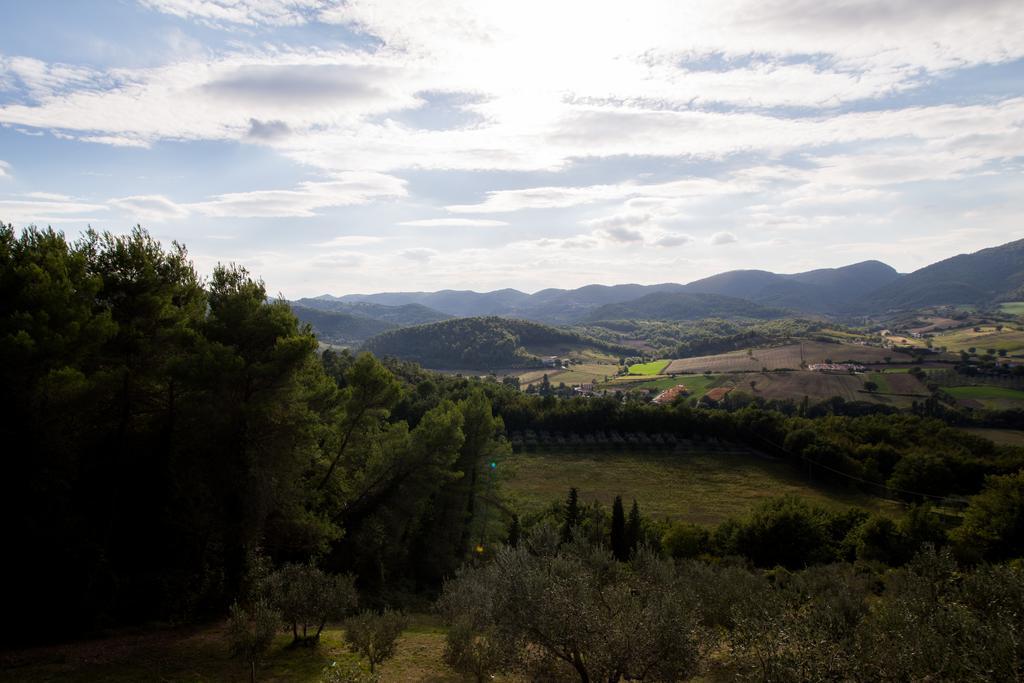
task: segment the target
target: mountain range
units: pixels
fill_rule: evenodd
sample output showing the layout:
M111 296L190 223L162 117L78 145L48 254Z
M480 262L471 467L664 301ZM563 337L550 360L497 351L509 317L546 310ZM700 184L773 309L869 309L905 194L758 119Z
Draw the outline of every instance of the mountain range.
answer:
M888 311L944 304L986 305L997 301L1024 298L1024 239L968 254L961 254L903 275L887 264L874 260L792 274L780 274L762 270L733 270L688 283L589 285L574 289L549 288L530 294L511 288L482 293L469 290L444 290L433 292L390 292L370 294L326 295L292 302L300 319L313 325L326 340L349 344L395 328L443 321L455 317L494 316L531 320L556 325L627 319L682 321L709 317L767 319L797 314L840 316L876 314Z

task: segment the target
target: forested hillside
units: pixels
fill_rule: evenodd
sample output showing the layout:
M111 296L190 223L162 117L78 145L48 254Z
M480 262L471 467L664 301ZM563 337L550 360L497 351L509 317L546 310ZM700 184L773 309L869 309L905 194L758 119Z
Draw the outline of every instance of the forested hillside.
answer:
M739 298L714 294L679 292L655 292L624 303L604 305L590 312L587 316L586 321L619 320L644 320L685 321L717 317L766 319L782 317L786 312L777 308L770 308Z
M299 299L291 303L305 308L344 313L399 325L408 325L423 324L447 319L453 316L419 304L387 305L368 302L354 302L344 301L331 297L317 297Z
M920 269L870 294L863 303L863 309L877 311L896 308L908 308L948 304L967 304L980 305L1002 300L1013 300L1024 286L1024 239L968 254L961 254Z
M337 344L356 344L379 333L396 328L396 324L342 311L323 310L302 306L292 303L290 307L294 314L302 323L310 325L319 339L326 342Z
M416 362L428 367L443 369L476 369L480 370L540 365L539 355L557 355L561 352L554 347L566 349L600 348L613 352L624 351L620 347L534 322L494 317L464 318L386 332L367 341L362 348L379 356L391 356Z

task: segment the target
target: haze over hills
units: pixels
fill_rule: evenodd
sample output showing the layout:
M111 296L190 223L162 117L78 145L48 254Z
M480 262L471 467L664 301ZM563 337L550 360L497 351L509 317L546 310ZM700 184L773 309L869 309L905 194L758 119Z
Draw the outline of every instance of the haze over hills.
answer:
M453 315L438 311L417 303L390 305L368 302L354 302L342 301L333 297L326 296L322 297L298 299L293 304L304 307L325 311L345 313L400 325L411 325L435 322L451 318Z
M447 317L496 316L524 319L558 325L605 320L635 319L681 321L712 317L734 317L768 319L787 314L842 315L879 313L894 309L946 304L984 304L1021 297L1024 292L1024 239L970 254L956 256L903 276L887 264L876 260L791 274L779 274L762 270L733 270L688 283L589 285L574 289L549 288L530 294L511 288L482 293L469 290L443 290L435 292L393 292L321 297L297 301L300 306L349 314L398 326L440 321ZM351 338L365 339L365 324Z
M759 303L787 308L802 312L833 314L846 312L868 293L899 279L900 275L893 267L878 261L867 261L839 268L819 269L797 274L777 274L766 271L752 270L731 271L693 282L685 286L686 291L718 294L742 298Z
M963 304L978 305L1003 300L1014 300L1024 295L1024 239L970 253L957 255L913 272L872 293L865 306L871 310L905 308L946 304Z
M659 291L623 303L607 304L592 311L586 318L587 322L636 319L675 321L686 321L712 317L768 319L785 316L786 311L776 308L770 308L745 299L717 294L710 294L679 291Z

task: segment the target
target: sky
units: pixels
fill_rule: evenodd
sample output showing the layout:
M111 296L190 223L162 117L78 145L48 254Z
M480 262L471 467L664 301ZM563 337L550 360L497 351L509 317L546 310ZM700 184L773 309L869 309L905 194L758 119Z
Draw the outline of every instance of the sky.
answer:
M74 238L88 227L122 233L139 223L163 242L182 241L203 274L219 262L242 264L285 297L409 290L575 287L590 284L685 282L737 267L794 272L879 258L905 273L944 258L1024 237L1024 7L1022 0L633 0L629 2L492 0L0 0L0 222L53 227Z

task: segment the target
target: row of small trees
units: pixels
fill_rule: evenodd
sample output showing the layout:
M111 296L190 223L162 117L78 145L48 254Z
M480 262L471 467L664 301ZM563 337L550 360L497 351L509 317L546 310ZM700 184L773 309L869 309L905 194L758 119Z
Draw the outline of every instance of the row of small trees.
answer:
M293 646L316 646L327 622L344 620L345 639L350 650L367 660L372 677L377 665L394 655L397 639L408 623L403 613L386 609L382 612L364 611L354 614L358 599L353 575L331 575L312 565L289 564L274 572L267 572L264 564L258 564L244 605L236 602L231 608L228 626L228 636L232 655L245 661L250 671L250 680L255 681L259 663L281 629L291 629ZM329 674L340 675L336 669Z

